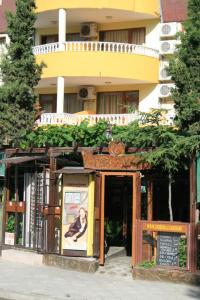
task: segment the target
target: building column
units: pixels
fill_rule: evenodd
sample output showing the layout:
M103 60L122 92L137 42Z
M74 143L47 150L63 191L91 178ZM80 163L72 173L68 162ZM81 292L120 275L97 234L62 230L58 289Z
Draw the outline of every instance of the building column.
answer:
M64 107L64 77L58 77L57 80L57 107L56 112L59 113L63 113Z
M60 50L63 51L64 49L64 44L66 40L66 10L64 9L59 9L59 27L58 29L59 33L58 40L60 44Z

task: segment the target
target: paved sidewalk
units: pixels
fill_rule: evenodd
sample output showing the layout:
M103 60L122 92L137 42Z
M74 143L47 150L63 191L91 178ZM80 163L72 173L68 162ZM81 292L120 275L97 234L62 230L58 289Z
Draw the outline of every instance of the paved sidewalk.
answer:
M70 300L155 300L179 300L200 299L200 287L188 286L183 284L163 283L156 282L136 281L129 277L118 276L111 274L104 274L100 273L92 274L69 271L52 267L42 266L29 266L15 263L11 263L0 259L0 299L2 298L16 300Z

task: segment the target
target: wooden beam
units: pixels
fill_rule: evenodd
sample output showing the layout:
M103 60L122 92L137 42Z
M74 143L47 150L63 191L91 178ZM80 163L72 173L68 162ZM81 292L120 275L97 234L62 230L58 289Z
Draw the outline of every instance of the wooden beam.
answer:
M136 244L137 232L136 220L137 222L137 201L136 203L137 195L137 184L136 180L137 180L136 174L134 174L133 177L133 192L132 209L132 266L135 266L136 264L136 256L137 248Z
M104 247L104 238L105 240L104 234L104 230L105 212L105 180L105 176L103 173L102 177L101 192L101 206L100 211L101 209L100 216L100 254L99 263L100 265L104 265L105 258Z
M50 177L49 196L49 206L52 207L56 206L56 173L55 175L56 167L56 160L54 157L50 156ZM50 214L48 216L48 225L47 244L47 248L49 253L53 253L54 252L55 240L55 216Z
M152 221L153 219L153 182L149 180L147 184L147 217L148 221Z
M133 175L133 196L132 215L132 265L133 267L137 265L139 261L141 249L140 250L141 243L141 239L139 227L139 222L141 218L141 182L140 173L138 172L134 174Z
M2 244L5 244L5 237L6 225L8 214L6 211L6 204L10 199L10 165L8 164L6 164L5 181L4 199L3 202L3 210L2 227Z

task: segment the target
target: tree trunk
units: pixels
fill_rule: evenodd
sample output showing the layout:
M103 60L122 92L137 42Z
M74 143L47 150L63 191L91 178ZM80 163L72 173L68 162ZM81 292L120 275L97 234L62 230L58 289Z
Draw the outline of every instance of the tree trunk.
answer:
M170 221L173 221L173 217L172 202L172 178L171 174L169 174L169 178L168 191L168 205L169 209Z

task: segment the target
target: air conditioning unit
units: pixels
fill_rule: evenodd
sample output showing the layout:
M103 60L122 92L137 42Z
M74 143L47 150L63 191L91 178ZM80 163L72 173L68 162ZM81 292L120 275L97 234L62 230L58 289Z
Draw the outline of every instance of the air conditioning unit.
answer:
M98 35L98 30L97 23L82 23L81 25L80 36L84 38L96 38Z
M182 31L182 24L180 23L175 22L171 23L165 23L161 24L160 31L160 36L161 38L168 37L174 37L177 33Z
M175 52L176 48L177 45L180 44L180 41L174 40L164 40L166 41L161 41L160 44L160 48L159 50L161 55L165 55L172 54Z
M158 91L159 95L158 94L159 98L163 98L170 97L171 93L171 91L175 86L176 85L172 83L170 84L160 84L158 87L159 93Z
M81 100L94 100L96 98L96 94L95 87L80 87L78 93L78 99Z
M160 61L159 74L159 80L162 81L166 81L171 80L171 76L168 75L167 69L169 66L169 62L167 61Z

